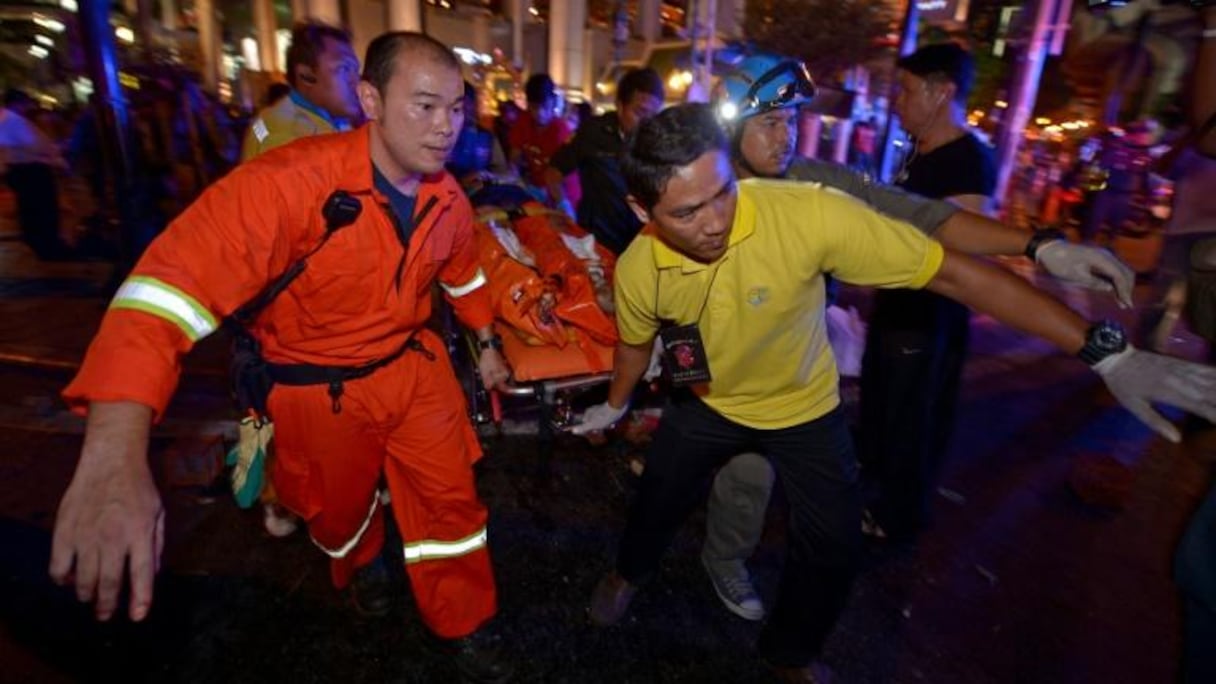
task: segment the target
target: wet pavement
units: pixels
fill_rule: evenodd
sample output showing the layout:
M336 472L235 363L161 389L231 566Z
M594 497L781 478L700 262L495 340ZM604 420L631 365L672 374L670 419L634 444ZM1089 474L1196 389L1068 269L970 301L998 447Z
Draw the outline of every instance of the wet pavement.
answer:
M1216 434L1194 432L1181 446L1161 442L1116 405L1089 370L1063 354L978 316L954 448L946 463L935 507L936 524L914 548L872 545L846 612L824 654L842 682L1163 682L1173 680L1179 644L1177 598L1169 575L1172 547L1209 478ZM392 614L376 621L356 618L329 586L326 563L301 532L279 541L263 533L257 512L239 510L220 487L207 487L207 466L227 432L221 344L212 341L191 357L180 394L154 435L151 457L167 503L167 544L153 612L145 623L96 624L70 592L52 586L45 575L53 513L79 453L81 425L56 399L104 309L105 265L39 265L11 240L0 243L0 464L0 681L455 682L449 663L422 647L422 628L403 582ZM634 481L627 464L635 449L617 440L598 448L571 437L560 438L547 478L532 434L486 435L478 485L490 511L490 542L500 589L501 612L493 625L515 656L521 682L768 682L753 653L759 627L722 609L697 560L704 522L703 509L690 519L666 557L661 575L642 589L621 626L595 629L586 622L585 600L611 559ZM777 504L752 567L765 599L772 601L782 557L785 517ZM1096 465L1127 476L1111 507L1086 504L1069 487ZM1087 316L1111 315L1133 324L1135 314L1114 312L1100 296L1056 289ZM1181 334L1172 352L1194 356L1195 341ZM1133 243L1128 260L1151 260ZM525 423L531 415L517 405L509 412Z

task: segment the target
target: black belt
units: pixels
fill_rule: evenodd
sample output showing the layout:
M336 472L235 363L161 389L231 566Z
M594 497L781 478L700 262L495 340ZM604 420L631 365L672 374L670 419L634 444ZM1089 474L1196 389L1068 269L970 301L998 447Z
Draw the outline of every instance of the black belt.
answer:
M402 346L389 355L363 365L346 367L303 364L284 364L266 363L266 372L274 383L291 386L328 385L328 393L333 401L333 411L338 414L341 410L340 399L344 391L344 382L366 377L398 359L408 351L417 351L431 361L437 357L416 338L417 330L410 335Z

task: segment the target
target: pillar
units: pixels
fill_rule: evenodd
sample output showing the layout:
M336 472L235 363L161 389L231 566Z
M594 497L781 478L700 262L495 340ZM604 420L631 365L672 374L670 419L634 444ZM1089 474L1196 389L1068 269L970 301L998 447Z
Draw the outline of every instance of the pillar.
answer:
M195 5L198 27L201 84L204 90L211 93L215 93L218 87L221 53L220 30L216 16L213 0L196 0Z
M518 69L522 69L524 65L524 28L530 20L527 10L527 0L507 0L504 4L504 9L511 22L511 47L510 56L513 66Z
M277 36L276 38L277 22L275 11L274 0L254 0L252 9L256 40L258 47L258 56L262 72L273 74L283 71L283 66L278 63Z
M387 0L388 24L387 28L391 31L413 31L418 32L422 31L422 9L420 0Z
M584 84L585 64L587 57L585 34L587 11L587 0L553 0L550 6L549 29L549 74L558 86L568 91L577 91L585 96L589 93Z
M661 35L661 0L638 0L638 12L635 27L635 35L648 43L652 43L658 40Z
M171 32L176 31L178 27L178 8L176 0L160 0L161 16L161 22L165 30Z
M822 124L821 117L816 113L804 112L799 116L797 155L809 158L817 158Z

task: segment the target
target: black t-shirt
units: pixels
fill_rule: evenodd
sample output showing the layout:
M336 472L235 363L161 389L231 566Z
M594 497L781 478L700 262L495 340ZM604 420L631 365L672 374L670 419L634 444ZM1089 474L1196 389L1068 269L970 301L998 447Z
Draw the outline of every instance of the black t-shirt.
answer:
M627 191L619 160L625 146L617 113L612 112L593 118L581 125L573 139L552 156L550 164L565 175L578 171L582 190L577 219L580 225L594 234L599 242L617 254L622 253L643 226L626 203Z
M969 132L957 139L914 158L907 168L907 178L897 184L907 191L932 199L940 199L960 195L977 195L990 196L994 194L996 185L996 164L993 150Z
M973 135L968 133L951 142L914 158L908 166L906 178L896 184L906 190L934 200L961 195L994 195L996 183L996 166L993 150ZM931 331L954 330L964 334L969 318L969 309L954 301L926 290L881 290L876 294L872 323L877 329Z

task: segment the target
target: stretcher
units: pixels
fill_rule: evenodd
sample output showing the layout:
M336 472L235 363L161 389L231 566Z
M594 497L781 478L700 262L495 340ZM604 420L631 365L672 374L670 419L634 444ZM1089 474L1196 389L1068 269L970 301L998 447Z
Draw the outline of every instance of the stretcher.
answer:
M476 229L481 267L486 276L495 313L495 329L503 341L503 353L513 372L505 387L489 390L481 385L477 372L475 340L466 332L452 338L465 375L464 384L472 418L479 425L492 424L501 428L504 420L504 398L521 399L537 407L537 434L543 459L547 463L555 433L567 427L573 419L573 402L580 394L610 381L616 336L615 320L612 314L611 278L616 258L570 218L533 201L513 202L478 205Z

